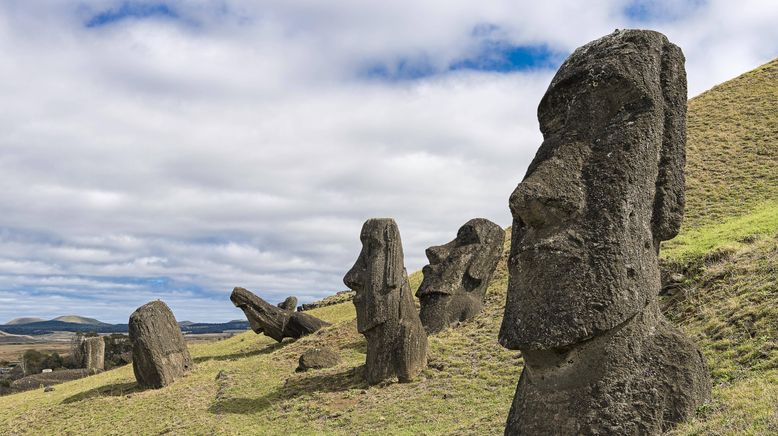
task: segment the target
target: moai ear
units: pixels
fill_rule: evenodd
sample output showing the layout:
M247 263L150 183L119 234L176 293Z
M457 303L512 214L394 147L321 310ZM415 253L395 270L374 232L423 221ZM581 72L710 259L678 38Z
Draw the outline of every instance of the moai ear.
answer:
M403 266L398 264L398 256L401 260L402 256L401 248L399 245L399 234L396 225L392 222L387 223L384 233L386 254L385 267L385 280L387 288L391 289L400 285L399 280L399 274L402 270Z
M659 242L673 238L678 234L682 222L685 201L684 194L684 180L687 94L686 75L684 65L685 59L680 49L668 41L662 49L661 83L664 100L664 137L659 159L659 170L657 179L652 221L652 227L655 249L659 248Z

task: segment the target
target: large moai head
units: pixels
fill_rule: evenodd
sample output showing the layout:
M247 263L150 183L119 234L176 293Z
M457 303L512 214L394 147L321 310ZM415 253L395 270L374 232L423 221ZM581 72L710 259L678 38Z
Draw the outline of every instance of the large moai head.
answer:
M368 219L363 225L360 235L362 249L356 262L344 277L344 284L356 292L353 300L357 314L357 328L361 334L387 322L395 322L399 318L400 290L406 279L403 260L403 252L398 227L393 219L385 218Z
M586 340L623 323L647 305L660 289L657 256L660 242L676 236L681 224L684 204L684 162L686 95L684 57L680 49L658 32L625 29L578 48L560 68L539 105L538 116L544 139L524 178L510 197L513 224L509 268L510 274L508 296L499 341L508 348L530 350L558 348Z
M423 267L423 280L416 294L421 304L421 320L428 334L443 330L453 323L471 318L481 311L489 279L494 271L501 256L505 234L504 230L494 223L481 217L469 221L459 228L455 239L444 245L430 247L425 251L430 264Z

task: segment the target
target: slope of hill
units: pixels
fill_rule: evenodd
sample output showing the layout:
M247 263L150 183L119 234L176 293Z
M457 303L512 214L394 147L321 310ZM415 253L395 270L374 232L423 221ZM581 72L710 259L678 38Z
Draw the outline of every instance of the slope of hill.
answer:
M688 136L687 146L686 187L687 206L684 225L686 230L691 228L745 214L765 202L778 202L778 58L736 78L717 86L689 101L687 126Z
M32 343L36 342L36 340L30 336L9 334L2 331L0 331L0 344L7 344L11 343L15 344Z
M507 276L504 258L490 283L485 311L470 321L430 338L429 367L413 383L368 387L359 378L364 359L365 341L356 331L353 305L349 302L313 309L311 313L335 324L308 337L278 344L249 331L220 342L191 346L197 366L191 374L165 389L138 391L129 366L58 386L54 392L33 391L0 398L0 426L13 434L92 433L176 434L500 434L522 366L520 354L500 348L496 340L504 304ZM687 222L680 236L662 247L663 268L683 276L661 301L666 316L700 345L708 361L714 386L712 403L699 408L697 418L674 429L673 434L778 434L778 190L774 169L778 146L773 116L778 112L774 61L701 95L690 102ZM297 358L307 347L330 346L340 353L344 362L331 369L296 374ZM412 287L417 287L422 275L411 274ZM731 122L734 129L723 136L720 131ZM740 98L752 99L743 109ZM767 88L753 94L751 87Z
M81 324L103 326L107 326L111 324L102 322L96 319L90 318L74 315L67 315L54 318L52 321L58 321L70 323Z
M6 325L18 325L29 324L29 323L45 321L43 318L33 317L19 317L21 318L16 318L11 320L6 323Z

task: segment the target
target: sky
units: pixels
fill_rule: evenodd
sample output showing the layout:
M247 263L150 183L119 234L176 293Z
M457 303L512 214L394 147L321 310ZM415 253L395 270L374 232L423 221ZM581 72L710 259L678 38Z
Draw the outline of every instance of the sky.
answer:
M233 286L244 286L274 304L293 294L305 303L345 289L341 279L360 253L360 225L370 217L393 217L399 226L409 273L425 265L424 248L453 240L459 226L477 216L509 226L508 199L541 142L535 108L557 68L575 48L620 28L648 28L664 32L686 55L690 97L778 57L778 5L772 1L517 1L301 0L253 1L59 1L9 0L0 5L0 322L23 316L53 317L71 313L120 324L139 306L158 297L168 303L179 320L217 322L244 317L228 300Z

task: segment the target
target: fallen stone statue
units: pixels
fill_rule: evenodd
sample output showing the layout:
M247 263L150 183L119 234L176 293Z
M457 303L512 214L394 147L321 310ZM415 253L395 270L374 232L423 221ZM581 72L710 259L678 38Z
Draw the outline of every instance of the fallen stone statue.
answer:
M284 337L298 338L310 334L330 324L311 315L303 312L297 312L292 309L280 308L268 303L244 288L236 287L232 293L230 299L234 305L242 310L247 318L252 329L256 334L263 333L281 343Z
M444 330L453 324L467 320L478 314L483 308L486 289L502 253L505 231L496 224L481 217L466 222L458 231L455 239L445 245L429 247L425 252L430 263L422 268L423 280L416 293L421 305L420 318L427 333L432 334Z
M673 238L680 229L684 205L685 119L687 98L684 57L680 49L656 31L621 30L579 48L563 63L540 102L538 116L544 139L522 182L509 198L513 220L507 301L499 338L503 347L522 350L525 364L507 421L505 435L659 434L693 415L696 408L709 399L711 387L705 361L697 346L667 321L658 310L657 295L661 287L658 265L659 242Z
M193 368L193 362L178 324L172 312L164 302L157 300L146 304L137 309L131 316L129 320L129 337L132 344L133 370L139 386L145 388L160 388L168 385Z
M353 299L357 316L357 330L367 338L367 352L365 370L365 379L370 385L397 377L401 383L411 381L426 365L427 338L415 306L404 265L403 251L398 228L393 219L370 219L364 223L361 233L362 250L356 262L344 278L344 284L357 293Z

